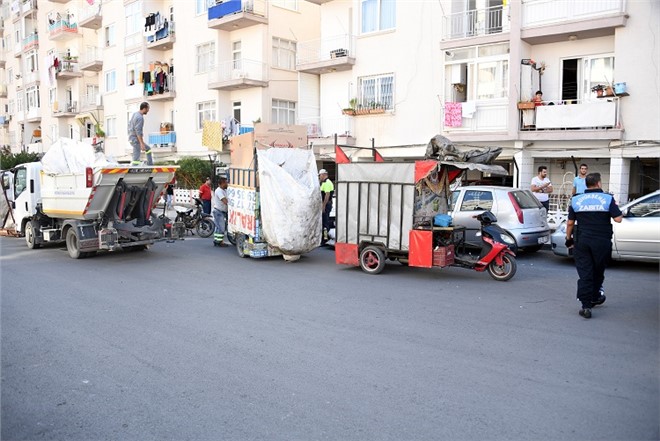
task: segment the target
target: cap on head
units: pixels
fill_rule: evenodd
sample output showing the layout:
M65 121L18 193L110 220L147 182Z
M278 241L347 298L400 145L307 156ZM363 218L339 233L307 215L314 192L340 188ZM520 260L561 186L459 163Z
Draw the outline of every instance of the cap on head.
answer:
M320 169L318 174L320 175L324 174L328 174L327 170L325 169Z

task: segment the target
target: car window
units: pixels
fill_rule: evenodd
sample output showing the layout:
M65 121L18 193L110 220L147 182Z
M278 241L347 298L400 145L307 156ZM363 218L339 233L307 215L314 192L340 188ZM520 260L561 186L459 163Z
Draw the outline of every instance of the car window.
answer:
M461 204L460 211L477 211L488 210L492 209L493 203L493 197L492 192L488 191L478 190L466 190Z
M529 192L521 190L513 191L511 193L521 209L536 208L542 207L537 198Z
M460 190L456 190L452 192L451 197L450 208L449 206L450 211L453 211L456 205L456 202L460 193Z
M656 195L651 197L647 198L642 201L631 206L628 211L628 215L634 217L660 217L660 195Z
M14 189L14 196L17 197L24 191L27 185L27 171L25 168L17 169L15 176Z

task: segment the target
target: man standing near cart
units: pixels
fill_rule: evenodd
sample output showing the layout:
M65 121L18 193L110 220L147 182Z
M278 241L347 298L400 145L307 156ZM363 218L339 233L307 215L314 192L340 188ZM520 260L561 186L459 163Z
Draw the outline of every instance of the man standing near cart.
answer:
M143 136L144 117L149 111L150 107L147 102L142 102L140 105L139 110L132 115L128 125L128 138L133 150L131 165L136 166L141 165L140 157L143 150L146 153L147 165L151 166L153 163L151 147L145 144Z
M224 176L219 178L218 186L214 192L213 201L213 216L215 224L214 239L214 245L222 247L227 247L228 245L224 243L225 227L228 210L226 188L227 190L228 184L227 180Z
M211 178L206 176L205 182L200 186L199 191L199 197L202 202L202 210L204 214L211 214L212 202L213 191L211 185Z
M330 213L332 209L332 199L334 191L334 186L331 180L329 179L327 170L321 169L319 172L319 177L322 202L322 222L323 230L322 243L325 243L328 239L328 233L331 227L330 218Z

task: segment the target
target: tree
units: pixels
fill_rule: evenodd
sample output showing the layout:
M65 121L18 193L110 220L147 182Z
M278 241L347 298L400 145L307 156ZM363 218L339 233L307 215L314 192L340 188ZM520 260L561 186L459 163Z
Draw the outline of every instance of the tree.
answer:
M40 153L32 152L23 152L14 154L9 151L10 150L5 148L0 151L0 169L5 170L10 169L20 164L39 161L41 157Z
M190 157L184 157L178 161L179 168L176 173L177 187L188 189L198 189L200 185L204 182L205 178L214 176L214 167L209 161L198 158Z

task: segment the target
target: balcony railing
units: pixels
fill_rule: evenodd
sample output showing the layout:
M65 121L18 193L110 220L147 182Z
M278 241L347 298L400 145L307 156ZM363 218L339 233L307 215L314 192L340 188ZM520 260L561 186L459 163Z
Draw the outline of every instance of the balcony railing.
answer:
M467 103L462 103L460 118L447 118L448 106L445 104L445 120L444 131L449 133L472 132L497 132L506 131L508 127L508 112L509 106L508 99L504 100L498 100L478 101L474 102L474 113L463 112L462 106L467 106ZM451 125L447 123L451 120Z
M601 16L621 13L625 13L625 0L594 0L574 2L559 0L528 0L522 3L522 27L524 28L554 24L565 22L590 19Z
M226 90L239 89L253 87L266 87L268 83L267 64L259 61L242 59L244 60L235 60L224 62L219 64L214 71L209 72L208 77L209 88L221 90Z
M161 100L165 101L174 99L176 96L176 83L174 75L166 75L160 80L150 83L149 87L153 90L144 89L144 96L149 98L150 101L156 101Z
M94 93L89 93L82 96L81 105L81 110L87 110L96 109L102 106L102 95L98 92Z
M78 113L78 103L75 101L71 101L65 103L63 107L58 106L56 101L53 106L53 110L52 115L55 117L68 117L73 116Z
M444 16L444 32L443 39L448 40L496 34L509 31L508 7L500 5L487 8L470 10L451 14Z
M78 36L78 27L77 23L72 23L67 20L63 19L58 19L60 20L55 20L50 23L48 28L49 30L49 38L52 40L60 40L72 38Z
M35 71L28 72L22 75L22 77L23 85L27 86L27 85L39 83L40 81L40 74L38 70L33 70Z
M16 8L12 7L13 12L12 17L13 21L18 20L21 16L29 14L37 11L37 0L22 0ZM17 0L15 3L19 3Z
M37 48L39 45L39 37L37 33L33 33L23 39L19 49L22 51L26 51L33 48Z
M619 97L609 97L605 99L600 99L596 101L577 101L571 104L564 104L546 101L542 105L529 110L520 110L520 131L558 130L575 129L589 130L610 129L620 127L619 113Z
M78 61L78 57L74 57L63 54L59 54L59 62L58 66L56 70L56 76L59 78L69 78L82 77L82 73L79 66Z
M168 22L166 27L159 30L153 35L146 37L147 48L151 49L168 50L173 48L173 44L176 40L175 33L175 22Z
M176 131L169 131L164 133L162 132L153 133L149 133L148 138L148 142L152 145L165 146L172 145L176 144Z
M209 8L207 14L209 28L230 31L240 29L259 24L265 24L268 22L267 17L267 5L265 0L226 0L221 3Z
M350 70L355 63L355 38L348 34L328 38L318 39L298 43L296 66L298 70L311 73L321 73L339 71Z
M94 71L101 71L103 64L103 59L102 57L103 49L98 47L90 46L86 46L80 58L80 62L81 70Z
M79 25L86 28L93 29L100 29L102 22L101 9L102 5L102 1L96 1L95 4L90 5L84 2L84 7L80 11Z

